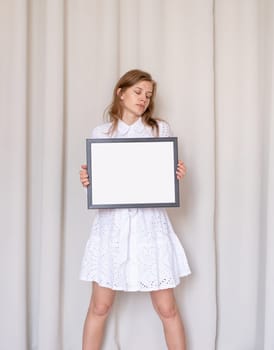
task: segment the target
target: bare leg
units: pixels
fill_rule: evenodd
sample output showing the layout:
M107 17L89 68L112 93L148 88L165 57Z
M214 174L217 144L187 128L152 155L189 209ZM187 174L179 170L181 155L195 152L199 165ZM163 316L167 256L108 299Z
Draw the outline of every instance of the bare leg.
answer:
M83 331L83 337L82 350L100 350L104 334L105 324L115 297L115 291L100 286L94 282L93 285L92 294L89 307L86 318Z
M163 324L164 332L167 345L169 350L186 350L186 345L185 334L183 324L176 302L173 292L173 289L164 289L166 290L155 291L151 292L151 297L153 305L161 320Z

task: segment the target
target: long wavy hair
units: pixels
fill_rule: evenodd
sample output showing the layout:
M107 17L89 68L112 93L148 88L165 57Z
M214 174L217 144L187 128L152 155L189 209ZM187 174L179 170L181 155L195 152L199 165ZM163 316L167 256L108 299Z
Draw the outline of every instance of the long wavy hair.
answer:
M154 107L154 102L156 91L157 84L152 78L150 74L144 71L136 69L134 69L125 73L119 80L114 88L113 93L113 98L111 103L106 112L108 115L109 120L112 124L112 125L109 131L110 134L113 134L117 128L118 122L121 118L122 120L123 107L121 103L120 96L126 89L132 86L141 81L147 81L152 83L153 89L149 104L147 108L141 117L144 124L149 126L156 131L157 136L159 131L157 120L153 117ZM119 94L117 93L120 88Z

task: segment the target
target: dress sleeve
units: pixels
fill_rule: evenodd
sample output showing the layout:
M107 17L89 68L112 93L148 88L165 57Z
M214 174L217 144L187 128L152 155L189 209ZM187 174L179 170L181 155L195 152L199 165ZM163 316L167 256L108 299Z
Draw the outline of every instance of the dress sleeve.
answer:
M170 127L168 123L164 121L160 121L158 122L159 130L159 137L172 137L173 135L173 134Z
M98 126L94 128L91 133L91 138L96 138L94 139L99 138L100 138L100 133L101 135L100 131L100 127Z
M91 138L109 138L109 136L108 132L111 124L110 123L106 123L98 126L93 129L91 134Z

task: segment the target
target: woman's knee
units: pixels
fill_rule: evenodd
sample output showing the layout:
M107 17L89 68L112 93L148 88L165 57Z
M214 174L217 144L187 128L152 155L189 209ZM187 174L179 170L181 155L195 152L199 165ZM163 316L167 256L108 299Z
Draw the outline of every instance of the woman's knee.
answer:
M104 317L108 315L111 309L112 305L112 303L93 302L92 302L90 308L92 310L90 310L94 315Z
M176 316L177 312L177 307L175 302L167 304L159 303L154 304L154 307L160 318L166 319L173 318Z
M177 315L178 311L175 298L172 289L165 289L167 290L163 290L152 292L151 294L151 298L154 308L160 317L160 318L165 319L173 318Z
M109 313L111 309L113 302L114 302L115 292L111 289L99 286L98 284L94 282L93 287L91 299L89 308L89 312L97 316L107 316Z

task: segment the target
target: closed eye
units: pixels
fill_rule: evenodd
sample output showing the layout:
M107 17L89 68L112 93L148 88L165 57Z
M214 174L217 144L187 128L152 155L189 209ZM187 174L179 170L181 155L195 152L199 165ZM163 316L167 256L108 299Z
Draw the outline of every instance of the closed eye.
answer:
M140 90L134 90L134 92L138 95L139 95L143 92ZM147 99L151 99L152 95L153 94L147 94L146 97Z

